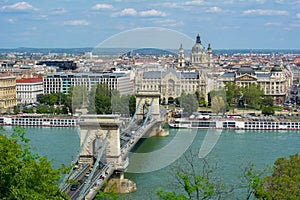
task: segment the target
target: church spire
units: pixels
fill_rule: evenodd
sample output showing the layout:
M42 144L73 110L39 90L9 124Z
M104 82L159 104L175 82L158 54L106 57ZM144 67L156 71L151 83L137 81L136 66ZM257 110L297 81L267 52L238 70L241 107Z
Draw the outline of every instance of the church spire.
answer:
M198 34L196 39L196 43L200 43L201 45L200 35Z

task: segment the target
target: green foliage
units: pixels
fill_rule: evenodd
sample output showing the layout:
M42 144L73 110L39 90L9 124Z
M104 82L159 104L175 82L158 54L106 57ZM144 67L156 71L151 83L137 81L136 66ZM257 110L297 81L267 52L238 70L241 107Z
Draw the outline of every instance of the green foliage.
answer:
M245 167L244 172L245 186L243 187L247 188L247 196L246 198L247 200L251 198L259 185L262 183L262 175L267 172L261 171L259 171L255 169L255 164L252 162L250 162L248 166Z
M179 200L194 199L221 199L223 193L225 193L224 185L220 183L220 181L216 178L211 177L211 174L215 167L210 166L206 160L200 159L190 151L185 153L182 160L180 162L180 166L178 166L174 183L175 183L175 191L169 191L165 192L161 189L157 190L156 193L161 199L170 200L175 199Z
M29 143L29 139L25 138L25 131L19 127L15 127L10 139L4 134L0 134L0 199L70 199L67 195L60 191L59 187L56 183L60 178L60 171L52 168L50 161L45 158L32 153Z
M236 104L240 98L242 94L241 93L241 88L237 85L236 84L231 82L227 82L225 85L226 99L229 105Z
M129 106L130 96L128 95L120 95L118 91L112 91L111 101L112 113L125 115L129 116Z
M274 172L270 176L266 176L256 189L255 192L255 196L259 199L272 199L276 200L283 199L300 199L300 194L299 190L300 186L300 158L299 154L293 154L295 155L290 155L290 159L283 158L279 158L275 161Z
M41 114L48 113L48 106L47 105L43 105L41 104L37 106L36 109L36 113Z
M197 101L198 99L198 103L200 107L205 107L206 106L205 95L201 92L198 90L196 90L195 94L196 96Z
M23 113L30 113L30 114L34 113L34 109L32 108L24 107L22 110Z
M192 114L192 113L197 111L199 106L198 102L195 96L196 95L190 94L185 94L185 92L182 92L182 94L180 98L180 106L183 108L183 112L188 115L188 116Z
M262 98L261 102L261 106L272 106L270 107L274 106L274 100L271 96L267 96L267 97Z
M109 187L107 183L107 181L104 185L106 192L105 192L101 190L99 190L95 198L95 200L117 200L119 199L119 195L118 195L114 192L116 187L116 184L113 184L113 185Z
M36 113L41 114L50 114L48 113L55 114L53 113L60 114L68 114L68 107L71 112L72 104L72 97L70 93L68 95L63 93L53 93L51 94L47 94L41 95L38 99L39 103L40 101L40 105L38 105L36 109ZM55 105L64 105L62 109L60 107L59 109L52 107Z
M263 98L264 93L262 89L261 89L259 85L255 84L249 84L249 85L243 88L243 95L244 103L249 105L250 106L258 106L261 101L262 96Z
M82 85L78 85L70 88L69 96L71 97L72 104L72 113L75 113L75 110L78 109L85 108L87 105L88 91L86 87L87 86Z
M16 114L20 113L21 109L20 110L19 106L14 106L13 113Z
M267 115L273 115L275 112L273 107L271 106L263 106L262 109L262 114Z
M219 113L223 113L223 115L226 111L226 104L222 96L214 96L212 99L211 105L212 111L218 115Z
M133 95L131 95L129 99L129 110L130 116L133 116L136 111L136 97Z
M95 96L95 110L97 114L111 114L111 91L107 85L105 84L99 84L96 89Z
M169 192L163 193L165 192L161 189L158 189L156 193L159 197L160 198L164 200L187 200L189 199L182 194L177 194L174 192Z

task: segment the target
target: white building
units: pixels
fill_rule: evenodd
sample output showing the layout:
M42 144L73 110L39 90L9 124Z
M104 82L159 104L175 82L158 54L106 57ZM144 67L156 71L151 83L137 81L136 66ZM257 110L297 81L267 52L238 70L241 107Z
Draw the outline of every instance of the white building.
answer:
M44 93L43 90L43 78L41 77L37 77L39 78L23 78L19 80L16 80L16 86L18 103L28 104L31 103L36 103L37 101L38 96L42 95Z
M92 87L98 84L107 84L111 90L118 90L121 95L128 94L133 94L134 89L133 82L130 78L129 74L123 73L84 73L70 73L60 72L62 73L48 74L44 81L44 88L45 94L56 93L62 92L68 95L70 87L80 85L84 85L90 91Z

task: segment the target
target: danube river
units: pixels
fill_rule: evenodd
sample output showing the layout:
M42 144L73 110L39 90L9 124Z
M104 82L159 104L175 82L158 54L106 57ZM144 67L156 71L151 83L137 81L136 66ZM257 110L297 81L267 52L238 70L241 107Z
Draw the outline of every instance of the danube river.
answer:
M243 131L225 130L220 132L219 140L205 158L211 165L217 164L218 167L212 176L221 178L225 186L233 185L239 183L242 176L242 169L250 162L254 162L258 168L262 169L267 165L273 164L276 158L286 156L300 152L300 131ZM69 164L78 153L79 147L79 137L77 128L26 127L27 137L31 138L31 144L37 152L51 159L54 167L58 167L62 164ZM132 194L122 195L120 199L158 199L154 192L159 188L172 188L172 183L174 179L175 166L183 165L182 158L161 169L155 171L144 173L126 173L125 177L134 181L137 185L137 192ZM154 137L142 140L134 151L137 153L143 153L157 151L169 144L176 135L178 131L177 129L170 129L170 136L166 137ZM214 132L213 130L197 130L179 130L186 134L194 134L196 135L190 147L192 151L198 153L206 134L210 134ZM146 163L155 169L161 158L156 157L155 161ZM244 192L240 190L236 192L240 194ZM134 163L133 156L130 161ZM5 129L11 130L12 126ZM240 196L239 199L246 199ZM165 159L163 155L161 159Z

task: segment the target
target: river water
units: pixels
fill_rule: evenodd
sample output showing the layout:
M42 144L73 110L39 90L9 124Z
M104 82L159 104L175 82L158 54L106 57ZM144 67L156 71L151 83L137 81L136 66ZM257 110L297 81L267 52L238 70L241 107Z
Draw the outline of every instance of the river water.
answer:
M300 131L260 131L224 130L219 132L219 138L215 145L205 158L210 165L218 165L214 172L214 176L221 178L225 186L239 183L242 176L242 169L250 162L254 162L258 169L263 169L267 165L273 164L276 158L286 156L300 152ZM77 128L32 127L26 127L27 137L31 139L31 144L34 150L52 160L53 166L57 168L62 164L68 165L77 156L79 149L79 137ZM188 148L197 155L195 157L197 162L201 163L203 159L198 158L198 153L207 134L214 134L214 130L186 130L169 129L170 135L167 137L155 137L143 139L134 150L135 153L144 153L147 159L147 153L158 152L153 159L145 160L133 160L137 158L132 156L129 161L134 164L141 162L141 167L145 163L149 169L157 169L160 163L167 163L168 158L179 152L169 152L165 151L160 154L160 150L164 147L170 144L175 145L175 149L181 149L181 143L171 143L175 139L176 141L179 131L185 137L181 140L189 140L191 135L195 136ZM182 157L163 167L159 167L158 170L141 173L144 169L135 170L140 173L133 173L126 172L125 177L137 183L137 192L130 194L121 196L121 199L157 199L155 192L158 188L173 189L174 175L176 171L175 167L184 166L184 161ZM12 127L5 127L9 132ZM135 171L129 168L129 172ZM244 191L238 191L239 195Z

